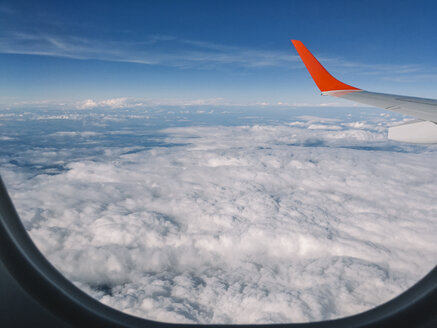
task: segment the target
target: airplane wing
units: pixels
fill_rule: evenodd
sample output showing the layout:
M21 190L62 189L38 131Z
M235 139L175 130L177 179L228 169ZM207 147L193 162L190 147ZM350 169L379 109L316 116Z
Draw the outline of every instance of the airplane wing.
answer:
M379 93L366 91L346 84L334 78L318 61L305 46L301 41L295 40L291 40L311 76L323 95L329 95L389 110L416 117L418 120L409 122L398 126L389 128L389 139L406 142L415 143L437 143L437 100L433 99L422 98L398 95Z

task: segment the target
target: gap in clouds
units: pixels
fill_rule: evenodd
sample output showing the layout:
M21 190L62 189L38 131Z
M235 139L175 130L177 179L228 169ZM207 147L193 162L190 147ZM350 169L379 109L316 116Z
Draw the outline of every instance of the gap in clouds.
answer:
M349 315L369 309L401 293L428 272L437 261L435 237L437 212L435 201L437 186L434 170L437 148L391 142L386 139L387 127L403 120L402 116L373 109L317 108L282 109L211 107L191 107L127 108L123 111L93 110L51 110L9 111L1 118L2 128L0 170L27 230L40 249L58 269L82 289L102 302L123 311L151 319L175 322L220 323L267 323L316 321Z

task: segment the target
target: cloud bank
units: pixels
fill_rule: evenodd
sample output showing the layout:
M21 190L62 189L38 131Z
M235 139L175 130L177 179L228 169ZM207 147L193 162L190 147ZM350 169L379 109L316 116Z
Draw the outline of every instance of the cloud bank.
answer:
M159 132L165 139L161 146L106 146L99 142L101 135L93 132L51 134L50 138L78 138L81 142L94 143L96 155L69 157L68 146L52 155L46 148L30 148L22 156L41 164L56 163L63 167L56 172L40 170L39 174L32 174L12 162L2 162L2 174L27 229L38 246L56 267L81 288L102 302L123 311L150 319L175 322L218 323L261 323L302 322L336 318L367 310L399 294L427 273L436 263L437 178L435 174L436 147L410 146L386 141L384 134L386 117L376 116L367 121L300 116L280 124L262 124L227 126L192 126L167 128Z

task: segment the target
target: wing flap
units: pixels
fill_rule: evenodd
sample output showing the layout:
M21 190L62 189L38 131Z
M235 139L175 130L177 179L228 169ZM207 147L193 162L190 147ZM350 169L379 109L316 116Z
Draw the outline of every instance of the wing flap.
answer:
M437 124L429 121L413 121L401 125L389 128L388 133L388 138L392 140L411 143L417 143L421 144L426 143L437 143Z

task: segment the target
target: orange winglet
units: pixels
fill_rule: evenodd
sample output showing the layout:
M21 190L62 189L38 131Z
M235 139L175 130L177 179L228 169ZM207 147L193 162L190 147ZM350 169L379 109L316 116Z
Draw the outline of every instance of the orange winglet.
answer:
M354 87L346 84L334 78L319 62L304 45L301 41L295 40L291 40L302 60L312 77L321 92L341 90L361 90Z

